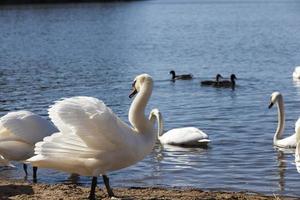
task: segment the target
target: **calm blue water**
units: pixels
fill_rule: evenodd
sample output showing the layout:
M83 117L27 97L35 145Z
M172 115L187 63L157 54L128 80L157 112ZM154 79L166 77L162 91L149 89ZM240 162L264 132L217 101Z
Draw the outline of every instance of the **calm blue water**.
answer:
M300 195L299 186L300 175L296 171L293 152L281 152L273 148L272 140L277 124L277 109L267 109L271 92L278 90L284 94L286 113L286 135L294 133L294 124L300 113L300 84L293 81L291 75L295 66L300 64L300 2L295 0L260 1L248 0L159 0L122 3L108 3L45 5L0 6L0 116L10 111L26 109L47 117L47 107L61 97L80 95L94 96L106 102L120 117L126 121L131 101L128 96L133 78L140 73L149 73L155 80L155 87L147 111L154 107L159 107L164 117L166 130L177 127L192 126L200 128L210 136L212 142L208 149L194 148L164 147L157 145L151 154L134 166L110 174L112 187L149 186L161 186L165 187L184 186L206 189L218 189L234 191L250 191L268 194ZM236 90L201 87L199 81L205 79L210 79L218 73L227 76L234 72L238 78ZM68 174L51 170L41 169L38 174L40 182L49 183L70 182ZM23 173L20 164L15 163L19 169L0 168L0 177L22 179ZM171 68L180 73L193 73L195 80L171 82L169 72ZM90 183L90 178L80 176L79 183L85 185Z

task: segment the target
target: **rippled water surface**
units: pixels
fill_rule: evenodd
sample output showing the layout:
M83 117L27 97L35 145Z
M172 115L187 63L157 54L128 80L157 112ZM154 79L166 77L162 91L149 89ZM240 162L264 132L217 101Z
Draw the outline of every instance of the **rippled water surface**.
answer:
M251 191L271 194L300 195L299 186L300 175L295 168L293 152L281 152L273 148L272 141L277 123L277 109L267 109L271 92L276 90L281 91L284 96L286 112L286 135L294 133L294 124L300 113L300 83L293 81L291 75L295 66L300 64L300 2L291 0L287 1L206 0L159 0L155 1L136 1L125 3L107 3L44 5L0 6L0 115L16 110L26 109L47 117L47 109L56 99L78 95L94 96L105 102L126 122L131 101L128 96L133 78L138 74L147 72L156 80L152 97L146 111L158 106L164 117L166 130L177 127L192 126L200 128L210 136L212 142L207 149L198 148L162 147L158 144L150 155L134 166L110 174L112 187L149 186L185 186L206 189L218 189L238 191ZM213 78L218 72L227 77L232 73L236 73L238 86L235 91L200 86L199 81ZM41 169L38 174L40 182L48 183L67 182L71 180L68 174L51 170ZM17 169L0 168L0 176L13 179L17 178L22 179L24 175L20 164L16 163ZM179 73L193 73L195 80L171 82L169 72L172 68ZM79 184L89 184L89 177L80 177Z

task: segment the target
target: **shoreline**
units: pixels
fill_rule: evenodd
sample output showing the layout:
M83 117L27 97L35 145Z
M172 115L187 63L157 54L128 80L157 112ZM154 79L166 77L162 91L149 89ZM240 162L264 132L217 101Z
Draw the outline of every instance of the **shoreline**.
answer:
M194 200L198 199L221 200L227 199L240 200L295 200L300 198L298 197L274 195L273 196L249 192L236 192L214 191L204 191L200 189L184 188L173 188L151 187L131 187L127 188L113 188L114 193L118 198L126 200L142 199L149 200L160 199ZM25 200L42 199L55 200L53 199L73 200L86 199L89 194L90 188L76 185L74 184L49 184L39 183L33 184L33 183L21 180L10 180L0 179L0 200L12 199ZM103 190L103 187L97 187L96 192L96 199L110 199L107 195L106 190Z

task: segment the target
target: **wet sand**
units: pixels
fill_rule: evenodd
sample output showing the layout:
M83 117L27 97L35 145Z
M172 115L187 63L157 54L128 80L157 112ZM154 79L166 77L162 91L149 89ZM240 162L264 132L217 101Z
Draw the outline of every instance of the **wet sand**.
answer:
M262 194L239 192L229 192L203 191L199 189L193 189L175 188L171 189L159 188L152 187L154 188L113 188L115 194L118 198L126 200L140 199L151 200L161 199L166 200L194 200L198 199L209 200L269 200L291 200L300 199L296 197L291 197L272 195L274 196L267 196ZM84 187L71 184L55 184L51 185L38 183L34 184L29 182L18 180L6 180L0 179L0 199L3 200L7 199L36 200L40 199L57 200L72 200L87 199L90 190L88 187ZM109 199L105 190L101 189L98 186L96 194L96 199Z

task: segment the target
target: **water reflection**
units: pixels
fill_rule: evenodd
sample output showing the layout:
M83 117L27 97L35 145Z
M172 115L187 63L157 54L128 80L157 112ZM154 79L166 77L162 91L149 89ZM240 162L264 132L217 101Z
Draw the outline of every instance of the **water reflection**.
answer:
M285 189L285 177L286 165L286 161L284 156L284 152L280 151L279 150L277 154L278 168L279 180L278 184L279 188L280 191L284 191Z

